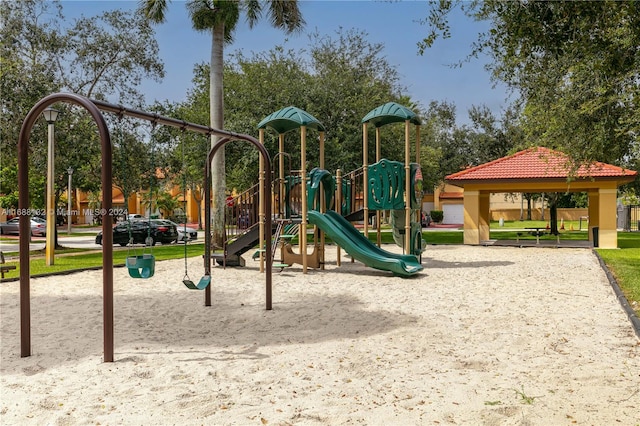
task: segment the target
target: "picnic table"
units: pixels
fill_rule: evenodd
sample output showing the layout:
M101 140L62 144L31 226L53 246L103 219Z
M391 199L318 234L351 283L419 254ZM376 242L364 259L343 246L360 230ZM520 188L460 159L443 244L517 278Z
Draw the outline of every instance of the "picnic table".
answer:
M527 227L529 228L524 228L529 231L530 234L536 237L536 244L539 244L539 237L543 235L545 235L546 227Z

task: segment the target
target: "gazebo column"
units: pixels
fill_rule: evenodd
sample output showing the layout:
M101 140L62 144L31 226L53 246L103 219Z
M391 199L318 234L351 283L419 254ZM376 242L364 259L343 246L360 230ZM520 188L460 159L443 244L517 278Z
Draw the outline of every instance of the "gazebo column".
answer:
M589 192L589 241L593 242L593 228L598 226L599 242L598 246L601 248L617 248L617 211L616 207L617 193L617 188L599 188L598 190Z
M489 238L489 229L491 222L489 217L491 212L491 192L481 192L480 195L480 241L487 241Z
M588 240L593 243L593 227L599 227L599 202L600 198L598 189L595 190L588 191L588 212L589 216L588 223Z
M464 195L464 244L477 245L489 239L489 206L490 194L479 191L469 190L465 190Z
M479 232L480 242L489 240L490 236L490 193L486 192L480 192L479 198L480 204L479 216L480 220L479 225Z

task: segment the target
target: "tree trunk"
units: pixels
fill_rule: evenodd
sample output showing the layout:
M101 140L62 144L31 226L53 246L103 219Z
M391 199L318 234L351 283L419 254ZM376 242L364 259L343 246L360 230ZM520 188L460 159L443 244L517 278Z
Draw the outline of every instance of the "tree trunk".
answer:
M549 196L550 220L550 233L553 235L559 235L557 220L557 202L559 197L559 193L554 193Z
M523 206L524 200L524 193L521 193L521 197L520 195L521 201L520 212L520 216L519 220L522 221L524 220L524 210Z
M527 194L527 198L526 196L527 202L527 220L530 221L532 220L532 198L531 194Z
M224 24L220 24L215 26L212 32L212 43L210 73L210 115L211 127L218 129L223 129L224 124L223 115L223 57L224 35ZM225 160L224 147L216 153L212 163L212 210L211 214L212 222L211 226L212 230L212 243L218 247L222 247L224 242L225 235L224 212L226 193ZM219 138L212 135L211 144L212 148L218 142Z

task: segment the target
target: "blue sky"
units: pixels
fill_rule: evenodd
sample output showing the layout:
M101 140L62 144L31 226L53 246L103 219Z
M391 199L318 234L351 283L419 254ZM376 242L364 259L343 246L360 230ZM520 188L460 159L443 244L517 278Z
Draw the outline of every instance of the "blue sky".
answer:
M487 29L487 24L474 22L459 13L452 17L452 38L440 40L421 57L417 52L417 44L427 33L427 27L419 24L418 20L427 17L427 3L423 1L351 1L301 0L300 7L307 24L302 34L287 35L263 22L249 30L243 19L236 32L234 43L225 47L226 55L240 49L246 53L267 51L277 45L296 50L309 46L308 33L316 31L320 33L334 36L339 28L367 31L370 42L384 44L384 56L398 71L406 93L425 108L432 100L453 102L456 106L458 123L468 122L467 109L473 105L486 105L499 117L507 104L507 93L503 86L494 87L484 66L488 58L475 59L459 68L450 68L450 64L456 63L467 56L478 33ZM148 103L167 100L175 102L183 101L192 84L192 72L194 64L209 61L211 43L209 34L199 33L193 30L183 1L173 0L170 4L166 23L155 26L161 58L165 65L166 76L162 83L146 81L142 88ZM81 15L93 16L110 9L136 9L137 1L104 0L100 1L66 0L62 2L64 15L70 22Z

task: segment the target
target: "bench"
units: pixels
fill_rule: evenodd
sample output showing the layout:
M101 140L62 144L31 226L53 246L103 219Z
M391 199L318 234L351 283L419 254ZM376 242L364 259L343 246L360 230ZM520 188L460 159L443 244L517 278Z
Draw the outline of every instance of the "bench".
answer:
M5 277L5 273L11 270L15 270L17 266L13 265L5 265L5 259L4 255L2 251L0 251L0 277L4 279Z

